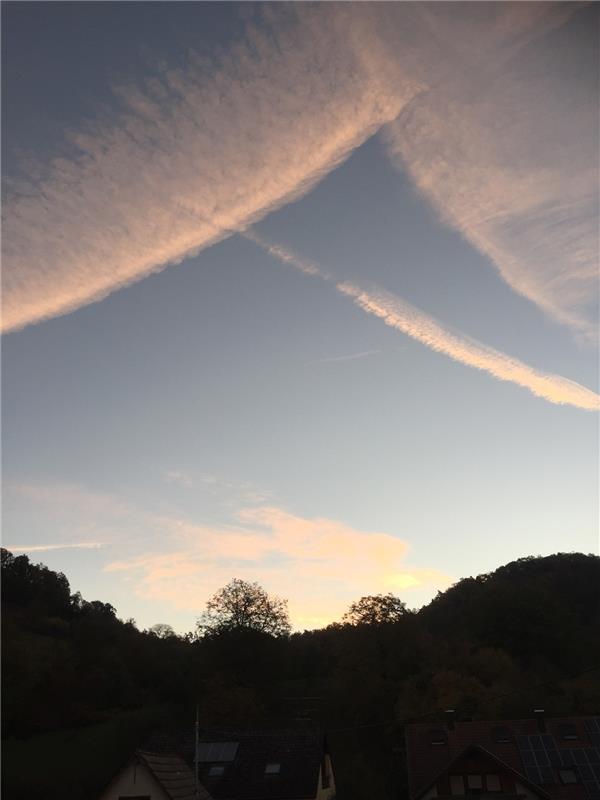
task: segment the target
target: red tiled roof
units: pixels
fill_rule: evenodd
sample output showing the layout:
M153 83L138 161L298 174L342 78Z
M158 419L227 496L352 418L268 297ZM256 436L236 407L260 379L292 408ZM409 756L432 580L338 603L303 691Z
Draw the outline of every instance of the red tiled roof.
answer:
M193 773L185 761L177 755L152 753L143 751L136 751L136 757L144 763L158 783L165 791L171 800L196 800L194 781ZM211 796L204 787L200 785L197 800L211 800Z
M541 733L539 721L531 718L522 720L471 721L457 721L449 728L438 722L408 724L405 731L410 798L415 798L462 753L474 744L481 747L505 764L516 773L525 777L525 770L516 739L520 735L536 736ZM545 732L553 737L558 750L595 747L585 723L588 718L570 717L544 720ZM551 798L582 800L588 796L583 785L563 786L556 774L556 784L543 784L543 788ZM565 723L574 725L578 734L578 740L562 740L559 727ZM498 742L493 739L493 728L502 726L509 729L511 736L511 742ZM434 745L430 744L430 732L442 729L446 732L447 743Z
M493 754L478 745L470 745L461 753L441 770L438 774L419 790L419 795L421 795L428 789L459 760L466 755L474 753L478 755L482 759L486 766L490 766L499 767L506 770L521 780L525 786L535 791L540 800L549 800L550 796L546 791L536 786Z

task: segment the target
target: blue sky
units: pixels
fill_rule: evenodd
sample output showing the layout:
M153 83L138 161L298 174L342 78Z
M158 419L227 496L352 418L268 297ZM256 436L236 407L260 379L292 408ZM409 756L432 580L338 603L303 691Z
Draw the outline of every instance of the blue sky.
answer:
M450 18L442 6L179 4L8 4L4 6L3 148L5 177L3 279L3 542L67 574L75 591L110 602L143 627L162 620L189 631L209 595L234 576L255 580L288 599L296 627L314 627L335 619L361 594L392 591L416 607L455 580L525 555L570 550L598 552L597 155L597 45L590 33L598 8L535 4L520 7L465 4Z

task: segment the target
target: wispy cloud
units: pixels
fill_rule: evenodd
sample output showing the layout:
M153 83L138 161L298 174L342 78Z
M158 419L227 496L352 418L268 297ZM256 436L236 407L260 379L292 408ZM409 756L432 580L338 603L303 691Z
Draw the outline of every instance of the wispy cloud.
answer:
M79 485L56 482L49 484L28 484L5 482L3 489L3 538L14 543L8 548L20 552L46 551L58 549L93 549L115 545L121 546L124 531L130 536L142 541L146 534L145 526L138 509L121 498L111 494L101 493Z
M504 5L493 24L495 12L469 4L453 10L454 22L440 6L421 8L432 42L449 36L460 55L446 79L422 92L384 132L393 163L408 171L423 194L431 201L445 222L457 230L494 263L503 279L517 292L534 302L554 319L570 326L583 338L597 339L598 260L598 58L592 54L596 24L592 21L588 40L580 33L544 39L542 35L564 23L565 18L582 9L581 4L546 4L534 27L538 38L526 47L514 27L515 16L528 15L530 10ZM463 41L468 30L470 42Z
M27 545L5 545L6 549L14 553L25 553L44 552L56 550L73 549L99 549L104 547L106 543L100 542L68 542L64 543L39 544Z
M592 307L597 299L597 85L571 79L578 71L577 43L557 48L543 38L581 9L580 4L468 4L463 7L403 3L399 4L338 4L266 6L260 28L249 23L243 37L230 51L210 61L191 53L184 68L162 67L141 83L116 88L117 106L104 118L70 133L71 154L41 165L30 181L9 184L4 203L3 246L3 330L7 331L81 307L251 225L274 209L302 195L383 125L393 161L408 172L442 217L494 262L509 286L585 336L597 333ZM295 266L307 274L328 277L316 264L296 260Z
M105 568L110 572L124 572L130 575L137 592L143 597L167 602L180 609L198 610L207 597L236 574L263 583L269 590L289 598L291 615L296 626L313 626L339 619L349 602L362 594L427 587L434 590L448 586L452 579L436 570L407 565L408 542L388 533L358 530L337 520L300 517L274 505L241 509L237 516L238 525L231 527L213 527L194 524L186 519L163 518L161 523L172 549L113 562Z
M127 503L111 494L101 494L76 484L68 483L36 484L13 483L7 482L4 486L4 490L8 498L20 498L32 506L44 507L47 511L51 509L60 509L97 517L106 516L116 519L126 516L131 512L131 506Z
M186 489L194 488L196 495L208 495L222 506L233 507L249 503L263 503L270 499L270 493L249 481L235 480L208 472L196 472L191 470L177 469L164 470L163 479L166 483L182 487Z
M192 487L193 481L190 475L186 472L182 470L173 470L175 469L165 471L164 476L164 480L168 483L177 484L187 488Z
M40 178L9 186L4 204L3 247L3 329L7 331L78 308L187 256L252 223L275 208L303 194L385 123L391 121L420 88L411 80L387 83L362 40L364 12L351 13L336 5L265 8L261 28L248 24L243 40L211 62L191 53L184 68L162 68L142 83L116 89L120 110L69 135L73 154L40 166Z
M380 353L380 350L370 350L333 357L328 357L314 360L306 363L306 366L317 364L323 364L343 362L356 360L366 358Z
M600 406L600 396L593 391L564 377L535 369L521 361L473 339L460 332L452 331L429 315L397 296L378 288L368 291L350 282L336 282L336 289L345 296L351 297L355 304L367 313L377 316L387 324L436 351L448 356L458 362L486 372L499 380L511 382L554 404L575 406L584 410L598 410ZM272 245L263 238L255 235L253 241L271 255L306 273L303 259L280 245ZM315 265L315 271L310 274L317 275L328 282L333 280L331 274Z
M457 200L457 183L466 181L471 199L484 199L495 216L509 194L537 198L524 206L527 214L541 197L552 198L565 172L544 167L549 191L530 188L531 171L522 173L521 162L506 170L506 149L490 161L488 181L480 158L471 173L463 175L466 152L479 152L472 141L497 143L497 136L484 125L490 110L494 130L505 111L503 90L491 86L492 71L526 42L560 23L571 11L548 9L547 4L523 4L468 12L468 26L438 6L432 11L414 3L394 4L288 4L264 6L260 27L250 22L238 44L211 60L190 52L184 67L159 66L145 81L115 88L115 108L69 133L70 153L30 169L30 179L8 183L3 210L3 330L8 331L81 307L170 264L176 263L235 231L243 230L272 210L306 193L316 182L382 126L393 121L417 97L422 99L389 132L393 150L401 153L420 187L475 240L480 216L471 225L463 209L474 204ZM576 168L557 218L566 232L562 241L578 241L581 229L569 224L590 185L581 154L569 150L563 162ZM473 74L480 76L481 53L487 65L485 92L490 98L472 122L464 101L472 92ZM562 109L541 115L544 134L533 145L548 139L547 152L556 152L548 129L580 121ZM573 296L576 278L552 288L552 297ZM585 243L574 257L577 274L586 269ZM514 286L523 288L506 258L501 269ZM519 75L525 89L517 88L521 111L524 92L538 87ZM522 134L510 105L508 116L515 131L511 144ZM504 238L528 238L514 223ZM547 232L548 216L543 216L535 233ZM481 182L485 188L478 195L473 187ZM451 123L441 125L449 108ZM555 239L549 253L556 262ZM529 116L538 114L536 102Z

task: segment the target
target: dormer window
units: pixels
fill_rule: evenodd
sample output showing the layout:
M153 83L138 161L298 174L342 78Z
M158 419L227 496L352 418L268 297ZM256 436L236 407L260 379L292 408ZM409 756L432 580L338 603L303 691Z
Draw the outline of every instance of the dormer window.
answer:
M559 734L561 739L566 740L575 740L579 739L579 736L577 728L574 724L570 723L563 723L559 725Z
M447 744L447 736L446 732L442 729L437 729L429 731L429 743L434 746L445 745Z
M575 770L571 769L559 769L559 776L562 784L576 784L579 782Z
M276 775L280 774L281 768L281 763L267 763L265 767L265 776L269 775L270 776Z
M494 742L499 743L508 743L512 742L512 736L511 732L509 728L505 726L497 726L492 729L492 738Z
M225 770L225 766L221 765L213 765L209 767L208 773L208 777L212 778L221 777L224 775Z

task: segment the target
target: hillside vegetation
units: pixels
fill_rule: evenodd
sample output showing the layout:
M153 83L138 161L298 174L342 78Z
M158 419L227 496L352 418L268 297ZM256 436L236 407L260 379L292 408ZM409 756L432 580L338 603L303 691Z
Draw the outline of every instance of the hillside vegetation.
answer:
M2 550L2 566L4 791L13 800L51 797L59 789L62 800L83 800L94 796L128 755L155 727L191 725L198 704L203 727L264 727L317 724L328 730L340 800L371 797L396 798L403 785L403 722L441 717L445 708L454 708L458 717L482 718L528 716L534 707L544 707L549 714L598 712L600 702L600 557L575 553L520 559L488 574L462 580L415 613L398 601L393 622L347 615L346 621L320 630L279 636L244 628L178 637L167 628L141 632L132 621L120 621L113 606L72 594L65 576Z

